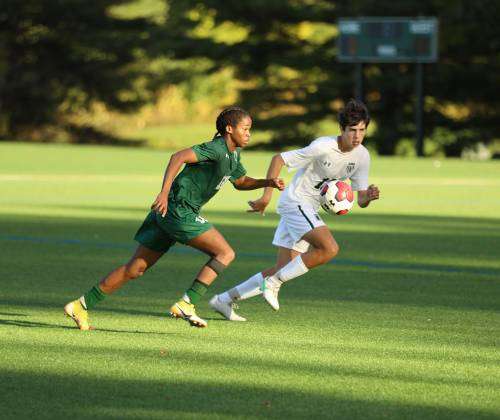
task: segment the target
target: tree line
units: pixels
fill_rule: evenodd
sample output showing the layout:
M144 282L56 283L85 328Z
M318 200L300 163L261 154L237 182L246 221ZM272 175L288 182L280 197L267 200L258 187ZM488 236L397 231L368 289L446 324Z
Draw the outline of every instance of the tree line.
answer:
M67 116L79 109L88 109L97 101L116 111L133 112L146 103L154 101L159 88L230 68L239 83L239 103L254 115L256 126L272 132L272 141L265 146L275 149L307 143L315 135L320 121L333 116L344 100L354 96L354 67L337 61L337 19L341 17L372 16L435 16L440 20L439 63L425 65L424 136L450 156L457 156L466 148L478 142L487 143L496 140L500 109L497 91L500 82L500 34L497 27L499 9L496 0L449 0L424 0L403 2L362 0L348 2L321 0L306 2L298 0L254 0L247 2L216 0L167 1L161 12L139 17L125 17L109 11L138 2L130 0L0 0L0 136L4 139L22 139L27 133L49 126L62 126L75 138L85 136L106 137L91 127L75 126ZM364 97L376 125L372 138L378 153L393 155L401 141L414 137L414 66L410 64L373 64L364 65ZM159 61L166 65L155 66Z

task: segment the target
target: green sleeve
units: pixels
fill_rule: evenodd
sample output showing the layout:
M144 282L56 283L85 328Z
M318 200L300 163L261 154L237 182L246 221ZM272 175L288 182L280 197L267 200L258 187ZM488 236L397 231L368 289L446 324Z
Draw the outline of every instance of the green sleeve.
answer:
M246 175L247 172L243 165L238 160L238 164L234 171L231 174L230 181L233 182L245 175Z
M208 161L218 161L220 158L220 153L215 142L211 141L205 143L199 144L192 147L192 149L196 155L199 162Z

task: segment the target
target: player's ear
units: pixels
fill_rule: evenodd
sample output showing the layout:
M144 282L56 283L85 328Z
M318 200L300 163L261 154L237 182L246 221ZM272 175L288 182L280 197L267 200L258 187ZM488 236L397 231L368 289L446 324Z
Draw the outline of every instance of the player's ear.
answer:
M232 126L228 124L226 127L226 133L232 134L233 132L233 128Z

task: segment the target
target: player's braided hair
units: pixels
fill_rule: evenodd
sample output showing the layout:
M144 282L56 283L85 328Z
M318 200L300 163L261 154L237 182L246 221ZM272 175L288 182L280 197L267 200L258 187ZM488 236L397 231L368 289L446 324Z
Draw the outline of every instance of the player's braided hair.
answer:
M364 121L367 128L370 121L370 117L367 109L363 102L354 99L350 99L347 103L343 109L341 109L338 115L338 121L343 131L346 127L351 126L357 125L359 122Z
M242 108L235 106L224 109L217 118L216 123L216 127L217 131L213 137L222 136L226 133L226 129L227 125L232 125L230 126L236 127L240 120L251 115Z

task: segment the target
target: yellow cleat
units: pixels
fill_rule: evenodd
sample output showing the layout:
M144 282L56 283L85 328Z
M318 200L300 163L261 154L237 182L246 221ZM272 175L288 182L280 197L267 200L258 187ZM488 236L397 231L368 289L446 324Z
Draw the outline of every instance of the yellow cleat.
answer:
M70 302L64 307L64 311L66 315L74 320L80 330L84 330L86 331L91 329L88 318L88 312L83 306L78 298L77 300Z
M183 319L190 323L190 325L195 327L204 328L208 326L207 322L196 315L195 309L194 305L187 302L182 299L173 305L170 309L170 315L175 318Z

